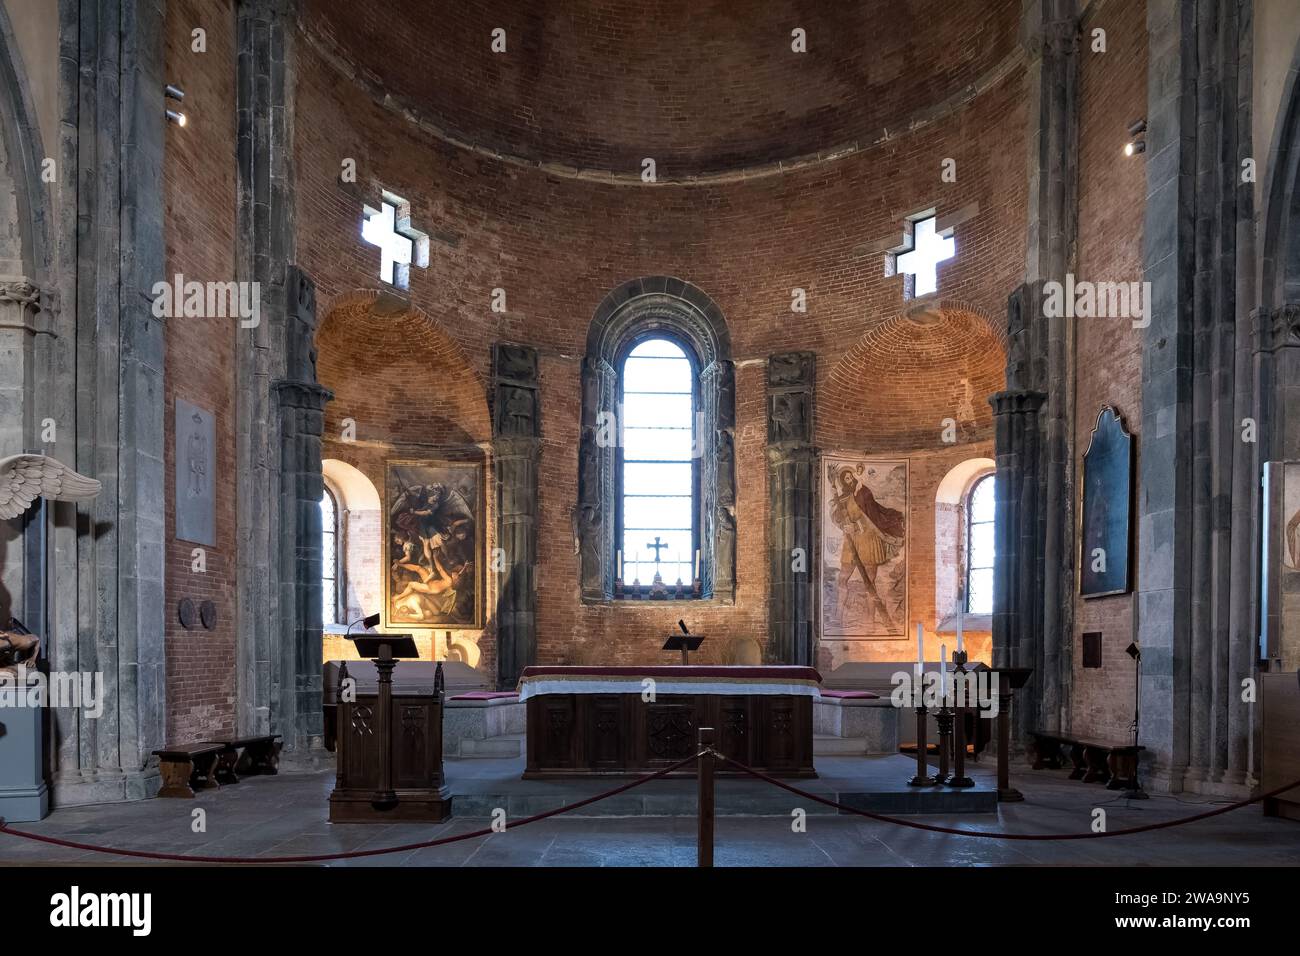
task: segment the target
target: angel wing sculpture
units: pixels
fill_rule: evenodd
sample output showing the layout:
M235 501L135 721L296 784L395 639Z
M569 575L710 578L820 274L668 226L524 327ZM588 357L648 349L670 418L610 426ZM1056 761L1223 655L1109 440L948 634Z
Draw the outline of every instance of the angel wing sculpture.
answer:
M37 454L21 454L0 459L0 520L7 520L23 514L38 497L59 501L78 501L91 499L98 495L102 487L99 481L82 475L53 458Z

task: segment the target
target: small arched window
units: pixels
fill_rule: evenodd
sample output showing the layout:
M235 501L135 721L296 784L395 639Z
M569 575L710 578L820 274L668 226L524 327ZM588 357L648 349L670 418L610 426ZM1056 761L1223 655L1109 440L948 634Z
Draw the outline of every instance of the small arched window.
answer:
M621 579L626 587L634 582L653 586L657 574L664 585L694 585L697 542L697 497L698 483L695 424L697 384L696 363L687 348L668 338L658 335L639 340L628 352L619 371L622 430L617 476L619 543L622 556Z
M995 554L994 521L995 509L995 475L991 473L978 479L971 488L966 501L965 612L972 614L991 614L993 609L993 581Z
M338 510L336 498L327 485L320 500L321 520L321 536L322 622L324 626L339 623L340 590L339 586L340 574L339 557Z

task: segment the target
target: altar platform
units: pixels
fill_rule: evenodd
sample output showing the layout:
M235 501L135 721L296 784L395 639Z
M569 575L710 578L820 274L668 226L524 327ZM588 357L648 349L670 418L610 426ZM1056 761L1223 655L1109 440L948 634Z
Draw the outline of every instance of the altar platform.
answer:
M906 782L915 772L915 758L899 755L876 756L818 756L816 778L788 781L795 787L856 808L883 813L995 813L998 807L992 778L981 774L975 787L966 789L908 787ZM595 795L627 782L627 778L520 779L526 762L523 756L503 759L447 759L444 764L448 784L454 796L456 816L490 816L495 808L505 808L509 818L535 814ZM575 811L576 816L694 816L697 811L697 784L693 778L666 777ZM741 776L717 777L714 812L723 816L788 816L796 806L811 815L837 815L838 811L780 789L767 782Z

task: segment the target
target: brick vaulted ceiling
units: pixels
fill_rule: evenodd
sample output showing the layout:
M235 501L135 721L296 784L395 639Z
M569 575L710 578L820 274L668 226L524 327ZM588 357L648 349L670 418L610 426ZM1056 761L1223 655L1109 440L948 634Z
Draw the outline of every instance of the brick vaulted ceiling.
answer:
M938 121L1012 66L1018 57L1019 0L514 0L303 0L300 30L338 69L395 110L455 141L523 161L636 178L644 158L652 157L665 178L720 175L867 146L918 124ZM791 33L806 30L808 54L791 52ZM491 52L492 32L506 30L507 53Z

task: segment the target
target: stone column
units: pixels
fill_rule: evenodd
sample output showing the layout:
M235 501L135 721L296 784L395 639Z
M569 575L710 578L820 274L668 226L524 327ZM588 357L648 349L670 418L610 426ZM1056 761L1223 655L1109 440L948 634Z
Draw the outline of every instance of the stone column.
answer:
M1252 294L1253 246L1237 242L1255 230L1250 192L1239 184L1239 158L1249 154L1249 77L1250 17L1237 3L1208 0L1195 4L1155 0L1147 6L1150 47L1146 166L1148 182L1144 237L1144 276L1151 288L1150 324L1143 330L1143 410L1137 503L1138 549L1137 621L1142 651L1142 740L1155 758L1151 782L1158 788L1238 795L1246 791L1250 714L1240 701L1241 681L1253 673L1256 572L1251 555L1259 540L1258 487L1261 460L1243 444L1243 420L1251 403L1243 345L1250 337L1250 315L1239 303ZM1264 453L1278 422L1261 394L1259 451Z
M616 416L621 412L616 399L616 374L601 356L589 355L584 359L581 375L582 406L580 427L578 501L573 517L574 535L579 557L581 595L584 600L605 601L612 595L616 570L613 562L615 527L613 488L616 444L619 434Z
M294 209L291 170L292 145L290 44L294 33L285 0L239 0L237 11L238 46L237 159L238 185L236 276L242 282L257 282L261 297L261 321L256 327L239 330L235 355L237 386L236 430L237 718L241 732L284 733L286 749L293 750L299 731L295 726L295 625L298 615L293 589L298 574L283 552L294 547L285 529L297 526L296 517L281 510L297 498L282 488L282 475L281 403L272 383L308 380L289 366L296 344L289 339L289 306L298 292L289 272L294 252ZM289 448L298 440L289 436Z
M493 349L493 467L496 495L496 552L491 565L498 574L496 619L498 670L498 686L505 691L514 689L523 668L536 662L536 587L538 480L540 445L540 402L537 350L524 346L497 343Z
M1042 392L1040 460L1037 468L1038 499L1052 504L1037 512L1042 544L1042 584L1034 595L1041 623L1035 625L1036 655L1034 690L1022 698L1018 712L1056 729L1069 720L1074 592L1075 545L1073 444L1074 342L1070 318L1041 314L1043 283L1063 281L1074 266L1077 236L1079 0L1026 0L1021 32L1026 46L1029 99L1029 225L1024 318L1032 344L1032 358L1021 386Z
M1155 767L1149 779L1163 789L1180 790L1189 755L1188 729L1190 670L1192 524L1191 520L1192 378L1190 373L1193 254L1190 183L1194 169L1195 137L1190 110L1195 110L1195 34L1193 5L1157 0L1148 7L1149 40L1147 160L1148 196L1144 235L1144 278L1152 284L1151 324L1143 331L1143 407L1136 515L1138 530L1137 622L1142 652L1141 699L1147 703L1142 711L1141 742L1153 752Z
M734 601L736 582L736 485L734 461L735 451L735 365L731 360L717 359L701 375L701 395L705 397L701 430L713 439L700 449L701 489L700 538L702 594L723 604Z
M769 597L767 659L773 662L811 666L815 663L815 555L814 516L816 465L813 424L816 355L808 351L772 355L768 362Z
M281 586L276 630L281 639L279 651L279 726L287 750L298 758L321 749L323 734L322 693L322 571L320 502L323 494L321 450L325 405L334 395L316 382L315 347L316 314L314 284L299 268L288 268L286 319L286 363L289 376L272 385L279 412L280 458L279 464L280 518L275 541Z
M1041 411L1047 395L1030 384L1042 378L1033 344L1042 324L1034 319L1042 296L1038 284L1023 284L1008 299L1008 389L991 397L995 429L995 509L996 559L992 629L994 667L1034 667L1035 673L1017 696L1014 738L1019 745L1029 724L1038 722L1044 676L1038 672L1043 666L1043 500L1041 496Z
M34 391L37 383L36 339L45 329L46 316L42 314L40 289L22 276L0 276L0 457L38 450L39 424L36 416ZM44 632L43 621L33 618L28 592L28 549L23 520L17 519L0 527L0 624L17 615L31 628ZM39 585L40 571L33 567L34 577Z
M64 708L51 712L54 803L64 805L144 798L155 792L159 781L150 753L164 743L166 704L164 625L165 484L164 479L163 322L152 315L153 286L164 274L163 175L164 135L163 19L161 5L145 0L105 0L99 4L62 5L60 47L62 188L57 190L60 270L58 311L50 319L60 338L51 351L40 398L59 430L49 453L102 483L103 493L87 504L60 503L52 507L51 577L44 597L50 610L47 653L52 670L103 675L104 715L91 720L84 709Z

